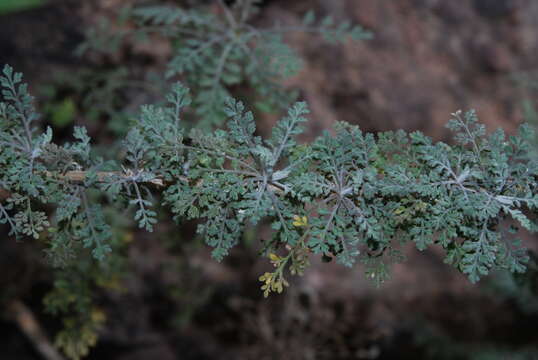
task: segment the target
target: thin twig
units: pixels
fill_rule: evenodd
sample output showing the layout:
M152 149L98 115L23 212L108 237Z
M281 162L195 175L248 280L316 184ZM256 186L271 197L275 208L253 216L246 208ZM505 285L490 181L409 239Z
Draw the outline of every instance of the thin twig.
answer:
M63 356L54 348L47 336L32 312L25 304L18 300L14 300L9 304L8 308L13 320L32 344L38 353L46 360L64 360Z
M63 174L51 172L46 172L46 176L60 179L75 183L83 183L90 172L84 171L69 171ZM113 171L109 172L99 172L95 173L97 182L106 182L110 178L125 178L126 180L130 180L131 175L120 172L116 172ZM164 186L164 182L162 178L157 177L147 181L147 183L160 187Z
M67 181L74 184L80 184L84 182L89 173L86 171L69 171L65 173L45 172L46 176ZM97 172L95 174L97 182L106 183L109 178L116 178L125 179L126 182L132 181L131 175L120 172ZM144 183L160 188L165 188L168 184L160 177L156 177L144 182ZM0 187L0 202L12 196L10 192ZM279 192L283 190L273 184L273 182L267 186L275 191ZM229 170L229 172L239 173L245 175L253 176L257 174L253 173ZM186 182L189 181L187 177L179 177L178 180ZM225 168L219 171L225 172Z

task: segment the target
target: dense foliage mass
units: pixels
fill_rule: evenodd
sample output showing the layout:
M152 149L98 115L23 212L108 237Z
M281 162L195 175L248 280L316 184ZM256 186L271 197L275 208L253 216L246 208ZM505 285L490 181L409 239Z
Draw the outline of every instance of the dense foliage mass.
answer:
M113 31L110 22L104 21L88 32L88 41L79 48L79 54L90 50L100 53L109 54L133 37L137 43L159 36L172 46L172 54L167 64L166 78L174 78L180 76L193 92L194 111L197 117L196 126L204 129L223 125L226 117L222 105L227 98L231 96L230 88L240 84L250 87L254 94L250 100L260 110L265 112L285 110L298 95L293 91L285 91L281 85L281 81L296 74L302 67L302 60L294 50L283 41L286 33L299 32L318 34L330 44L343 43L349 39L356 40L371 39L372 33L348 21L337 21L330 15L320 18L312 11L305 14L301 23L292 25L276 23L273 27L259 28L251 25L250 21L258 12L258 0L239 0L229 7L219 0L218 13L209 5L200 4L193 8L188 9L167 5L128 7L122 11L116 25L132 24L119 31Z
M134 218L141 228L151 231L157 221L151 186L163 191L162 202L170 207L176 219L204 219L197 230L214 249L213 256L220 261L238 241L245 226L268 219L275 234L265 247L279 270L273 275L265 275L264 280L276 288L285 281L281 269L288 263L302 270L307 252L336 257L343 265L351 266L357 258L369 263L375 259L382 263L393 255L393 245L413 241L421 251L433 244L439 244L447 250L447 260L475 281L495 266L523 272L526 257L516 241L507 235L518 230L513 224L502 230L504 216L510 216L526 229L532 231L537 227L522 211L535 211L538 206L536 191L537 161L533 154L533 131L523 124L518 135L507 138L501 129L487 136L474 111L454 113L447 126L456 133L457 146L435 143L418 131L407 135L403 131L364 135L358 127L343 123L336 124L334 136L327 132L310 144L298 144L296 140L306 120L307 104L300 102L291 107L287 115L275 125L270 139L258 137L252 112L246 111L242 103L229 98L223 108L229 118L228 129L209 132L194 129L187 135L180 124L181 110L191 102L187 89L180 84L174 85L165 106L143 106L138 122L124 140L125 157L122 165L91 157L90 139L83 127L76 127L73 135L77 142L59 146L53 143L50 127L40 135L32 124L38 117L21 76L6 65L1 80L5 102L0 104L2 188L10 194L0 206L3 223L9 223L12 235L37 237L46 232L51 233L50 254L56 263L64 263L66 255L75 256L77 244L90 249L96 260L103 260L111 250L109 243L111 232L97 203L89 201L88 190L98 189L108 196L108 201L119 201L135 209ZM51 220L43 210L43 204L57 205ZM284 245L291 255L282 259L274 254ZM384 272L378 268L370 273L371 278L384 277Z
M516 235L519 227L536 232L538 162L532 128L522 124L517 135L507 137L500 129L488 135L473 111L454 113L447 126L455 133L456 146L434 141L417 131L410 134L400 131L366 135L356 126L341 122L310 143L301 143L297 140L307 122L308 106L303 102L295 102L266 139L257 134L254 116L243 103L230 97L228 86L246 82L256 89L260 98L283 107L293 98L279 89L278 80L295 72L298 59L282 41L282 32L295 29L279 26L266 30L255 29L246 22L255 9L252 1L237 1L234 10L223 6L222 18L205 12L157 7L130 11L145 32L157 31L178 41L177 53L169 65L169 76L186 73L186 82L194 87L194 99L182 83L175 83L163 104L143 106L123 142L120 159L102 159L94 155L85 127L74 127L73 143L55 144L51 128L41 131L36 110L21 75L6 65L1 74L0 131L0 223L7 224L13 237L32 237L43 241L47 256L58 271L53 291L44 299L49 312L64 315L65 328L56 341L72 359L87 353L105 316L91 303L94 284L113 287L124 268L126 243L116 232L118 225L106 212L130 210L139 227L151 232L157 224L159 204L169 209L179 224L186 220L197 219L198 232L213 249L212 255L219 261L240 241L246 228L269 222L273 236L263 241L262 252L276 268L259 276L265 296L289 286L285 273L303 274L313 253L351 267L357 261L366 265L366 275L379 284L388 278L390 265L404 258L398 249L412 241L420 251L436 244L445 250L447 261L475 282L496 267L523 273L528 258ZM299 30L320 32L331 41L370 36L361 28L345 23L335 25L330 17L314 27L315 17L309 12ZM203 126L188 131L182 120L185 109L192 109L203 121ZM227 118L227 129L208 130L207 124L219 124Z

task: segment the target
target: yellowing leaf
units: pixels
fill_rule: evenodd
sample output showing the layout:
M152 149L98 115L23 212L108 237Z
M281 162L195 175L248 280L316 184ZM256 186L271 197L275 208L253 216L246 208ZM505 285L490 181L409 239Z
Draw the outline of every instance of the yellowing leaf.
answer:
M270 260L275 262L280 260L280 257L277 255L273 253L271 253L270 252L269 257Z
M306 216L303 216L301 217L295 214L293 218L294 220L292 224L294 225L292 226L299 227L303 227L308 225L308 220Z

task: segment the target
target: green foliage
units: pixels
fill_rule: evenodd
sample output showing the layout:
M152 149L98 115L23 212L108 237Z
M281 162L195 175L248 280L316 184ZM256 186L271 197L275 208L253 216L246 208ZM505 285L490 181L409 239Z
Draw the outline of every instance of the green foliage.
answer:
M43 104L43 113L45 120L49 120L52 126L57 129L69 126L82 115L89 125L99 124L103 134L108 133L116 137L124 137L130 128L130 120L135 114L125 109L139 106L137 96L133 96L135 92L142 93L146 96L157 94L161 95L166 88L159 76L151 71L141 79L137 79L125 66L112 67L114 68L84 67L78 68L76 72L70 71L61 71L55 72L47 84L38 88L37 94Z
M305 103L296 103L276 125L268 140L257 136L253 114L240 102L229 99L223 109L229 118L228 129L206 132L195 129L187 136L180 124L181 110L191 103L187 89L176 83L167 99L168 106L143 106L138 122L126 136L124 165L111 165L120 170L99 180L97 170L105 165L102 160L91 158L90 140L83 128L75 128L74 137L78 142L60 147L51 143L52 131L36 136L31 121L37 118L20 75L5 67L2 81L6 119L1 135L5 145L2 151L2 186L12 194L2 207L3 221L10 223L13 232L37 237L54 223L53 237L76 239L98 259L104 259L111 248L107 244L111 231L104 219L99 204L90 203L88 193L104 190L111 198L135 207L134 219L149 232L157 221L153 206L151 185L165 187L163 202L171 207L176 219L203 219L197 230L214 249L214 257L221 260L239 240L246 222L256 224L263 220L269 221L275 233L266 251L273 252L283 245L294 247L301 241L312 253L335 257L344 265L351 266L359 255L377 257L392 249L396 238L400 244L413 240L420 251L438 243L447 250L447 260L475 281L497 266L521 273L527 258L517 242L499 230L499 220L510 216L527 230L534 231L536 226L525 212L535 212L538 205L535 177L537 172L536 158L529 156L533 134L528 126L522 125L519 135L506 138L501 129L488 136L473 111L455 113L448 125L459 145L451 147L443 143L435 143L418 131L407 136L401 132L380 134L377 141L372 134L364 134L355 126L339 122L334 136L326 132L310 145L298 145L296 141L308 110ZM36 204L60 204L54 219L49 220L43 211L33 209ZM86 170L83 183L76 183L63 176L69 170ZM310 219L298 227L297 216Z
M125 272L124 256L121 256L125 246L125 239L115 236L111 244L116 252L105 259L96 263L90 256L79 257L74 261L63 262L55 272L55 279L52 291L48 293L44 299L45 309L50 314L63 317L64 328L56 335L55 345L64 351L67 356L72 359L79 359L87 355L91 347L95 346L98 338L98 333L106 319L106 314L96 304L98 288L105 288L109 290L121 291L120 281ZM57 248L51 248L50 252L62 251ZM78 252L84 250L79 248Z
M197 125L208 129L215 125L222 125L226 116L221 104L231 95L230 88L235 85L246 84L255 90L257 107L261 110L269 112L287 108L297 95L293 92L286 92L280 85L281 80L297 74L302 66L302 61L295 52L283 41L286 33L299 31L319 34L327 41L334 44L348 39L359 40L371 38L371 33L358 26L346 21L337 23L330 15L319 20L312 11L305 15L302 24L291 26L277 24L269 28L255 28L250 23L257 10L257 0L236 1L232 7L225 6L223 1L218 1L218 13L210 6L197 5L193 8L183 8L165 5L143 6L125 9L120 16L120 25L129 19L136 24L136 31L122 30L118 32L111 31L107 22L87 33L88 41L80 50L81 54L90 49L100 52L108 53L116 51L122 38L132 36L136 39L147 39L157 34L168 40L173 48L172 56L167 65L166 77L170 78L179 76L194 91L194 111L200 121Z
M280 88L279 81L299 71L301 61L282 39L289 30L319 33L329 42L368 38L370 34L357 26L336 22L330 17L318 21L312 11L306 14L301 25L256 29L250 25L257 1L244 0L229 8L221 3L218 13L205 8L149 7L126 10L123 20L134 19L140 27L137 35L161 34L174 43L174 58L168 63L168 77L181 76L193 90L193 95L178 81L162 103L142 106L131 127L116 101L127 76L123 70L81 76L69 84L84 94L74 105L71 99L57 99L54 88L50 96L56 100L47 110L57 128L72 121L75 113L84 113L93 118L121 116L112 129L124 136L118 158L104 160L98 156L84 127L73 127L73 143L55 144L52 129L39 133L37 120L39 116L20 74L5 66L0 77L0 187L7 196L0 198L0 223L9 226L10 236L39 238L46 245L45 254L57 271L54 288L44 301L49 312L64 315L65 328L56 341L73 360L85 355L94 342L105 315L96 307L95 288L112 286L124 269L125 242L108 212L128 212L141 229L152 232L157 225L159 204L168 207L179 225L186 220L196 220L198 232L213 249L212 256L221 261L253 225L271 224L272 234L260 253L268 257L275 270L259 277L265 297L290 285L286 274L303 275L313 254L349 266L364 264L366 276L378 285L389 279L391 265L404 259L399 247L412 241L420 252L432 246L443 247L447 261L475 282L495 268L524 273L529 258L516 235L518 228L511 221L528 231L536 231L538 161L533 145L536 137L530 126L522 125L517 135L506 137L501 129L488 135L473 111L455 113L447 126L455 133L456 146L435 142L419 132L408 134L402 131L366 135L356 126L340 123L310 143L299 143L308 112L307 103L292 101L294 97ZM256 90L255 105L264 110L285 107L289 109L266 139L257 133L254 113L230 96L230 86L246 83ZM118 33L112 42L103 41L99 32L92 33L87 47L102 51L115 51L127 32ZM183 123L187 113L202 118L201 126L191 129ZM213 125L221 125L227 119L227 129L207 130Z
M6 15L11 13L34 8L42 6L45 4L45 0L2 0L0 3L0 15Z
M514 76L514 80L523 93L523 99L521 104L524 120L536 129L538 128L538 114L536 100L536 93L538 89L538 74L530 72L532 73L519 73ZM538 134L535 134L534 144L535 146L535 150L538 155Z
M74 127L74 142L60 146L53 143L51 128L39 135L35 130L36 114L21 75L6 66L0 79L4 101L0 106L1 125L0 184L10 195L0 206L1 222L9 224L12 234L37 238L50 234L48 254L54 264L62 266L107 264L114 257L112 228L107 222L100 202L104 193L119 206L134 207L134 221L150 232L158 220L152 193L156 190L163 193L162 203L170 207L178 223L185 219L200 219L198 231L213 249L213 256L219 261L237 244L247 223L269 222L275 234L264 250L277 269L261 277L264 293L281 292L288 283L283 274L286 268L300 275L308 265L309 253L320 254L327 259L335 258L348 267L358 259L367 266L367 276L380 283L388 277L391 262L403 260L397 246L413 240L420 251L436 243L446 249L446 260L475 282L497 267L523 273L528 257L513 234L518 231L515 225L504 231L502 219L511 217L529 232L537 229L529 215L538 209L537 183L538 163L531 150L534 135L530 126L522 125L518 135L507 137L500 129L488 136L473 111L455 113L447 126L455 133L456 146L433 142L421 133L387 132L374 136L346 123L337 123L334 136L327 132L310 144L298 144L296 137L302 133L308 110L305 103L296 103L274 127L268 139L257 136L254 115L240 102L229 98L221 110L228 116L228 129L210 132L194 129L187 135L181 124L182 110L192 104L188 90L180 84L174 85L163 106L143 106L138 120L124 140L125 155L121 164L96 158L92 153L89 138L84 128ZM69 352L83 354L94 339L86 321L82 327L66 324L71 330L58 341ZM51 218L43 209L45 205L57 207ZM83 172L83 179L69 178L73 172ZM82 286L81 280L60 286ZM84 258L87 248L95 260ZM283 250L287 255L275 255Z
M69 98L57 104L52 105L50 111L52 113L52 117L51 121L53 126L57 128L61 128L65 127L69 125L74 121L74 117L76 112L76 107L75 102Z

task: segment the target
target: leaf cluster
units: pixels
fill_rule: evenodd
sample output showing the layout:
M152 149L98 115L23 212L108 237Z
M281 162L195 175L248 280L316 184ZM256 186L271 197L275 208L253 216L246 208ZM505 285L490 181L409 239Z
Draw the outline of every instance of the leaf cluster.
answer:
M271 136L265 140L257 135L253 114L239 101L229 99L223 107L228 119L228 129L209 132L193 129L188 135L180 124L182 110L192 104L188 90L180 84L175 84L164 106L142 106L138 122L126 136L124 162L116 164L92 157L89 138L84 128L75 128L74 142L59 146L52 143L52 131L36 135L32 123L37 117L21 77L6 66L1 82L4 96L1 138L5 145L0 153L1 184L11 195L1 206L2 221L10 225L11 233L39 237L45 230L52 234L54 248L76 244L91 250L96 259L104 259L111 250L108 244L112 232L93 193L103 192L110 200L134 209L134 219L141 227L151 232L157 221L153 186L163 193L162 202L171 209L177 221L200 218L198 231L214 249L213 256L221 260L239 240L245 226L268 221L275 233L264 251L273 253L284 246L294 247L300 244L311 253L335 258L349 267L358 259L368 263L371 258L382 259L400 245L412 240L421 251L437 243L447 251L446 260L475 281L494 268L501 267L516 272L523 272L527 258L512 234L518 230L514 225L504 230L504 218L511 217L529 232L537 229L530 215L538 206L536 191L537 160L531 155L533 131L524 124L517 135L506 137L501 129L487 136L474 111L454 113L447 126L454 132L457 146L434 142L420 132L363 134L358 127L343 123L337 124L334 135L326 132L310 144L298 144L296 137L302 133L308 110L305 103L297 102L274 127ZM70 170L84 170L85 177L81 184L60 176ZM108 166L118 170L100 180L97 171ZM52 218L39 208L56 204L57 209Z
M436 246L445 249L445 260L475 282L496 268L518 273L524 272L529 259L516 234L521 229L536 232L538 159L534 147L536 137L531 127L523 124L516 135L506 136L501 129L488 135L474 111L454 113L447 126L454 132L455 145L436 143L420 132L407 133L400 131L365 135L357 126L340 123L308 144L298 142L307 121L308 105L282 92L278 81L297 72L301 60L283 41L283 35L294 30L319 33L331 42L370 37L362 28L328 18L317 20L313 13L306 14L300 26L277 25L261 30L250 26L256 9L256 1L244 0L230 8L222 4L216 14L205 8L147 7L128 10L125 16L138 22L140 34L158 33L173 41L175 54L168 66L168 76L181 76L193 89L193 97L182 83L175 83L162 103L142 106L132 126L126 132L118 159L99 158L84 127L74 127L72 142L56 144L52 129L39 130L39 117L22 76L6 65L0 77L0 190L0 224L7 224L10 236L42 239L47 257L57 269L55 287L45 301L49 312L65 315L65 328L56 341L72 359L80 357L94 344L104 316L95 305L94 287L109 287L124 270L124 243L108 211L132 214L132 221L151 233L161 218L159 208L168 208L178 224L195 219L198 233L211 248L213 257L221 261L242 238L246 227L268 224L272 231L271 238L264 241L261 252L275 268L259 277L265 297L290 285L286 272L302 276L314 255L349 266L358 262L364 264L366 276L379 284L389 278L391 264L404 260L399 248L413 242L420 251ZM288 108L287 114L277 122L268 138L261 137L256 129L255 114L241 102L230 97L230 86L248 83L264 101L258 108L267 109L267 105ZM226 123L226 128L210 131L199 127L188 131L183 119L190 110L210 124Z
M180 77L193 91L194 112L199 120L198 126L206 129L224 124L226 116L221 104L231 95L230 89L239 85L246 85L255 91L255 102L258 109L267 112L285 109L295 100L296 92L285 91L281 85L281 81L294 75L302 68L302 59L285 41L285 34L292 32L304 32L318 34L328 42L333 44L351 39L360 40L372 38L372 34L360 26L352 24L348 21L336 21L331 15L319 19L311 10L306 14L300 24L291 26L277 23L267 28L258 28L251 24L257 12L259 0L241 0L228 7L223 1L217 1L217 5L198 5L192 9L169 5L134 6L124 9L120 15L118 24L135 23L135 31L126 27L118 32L111 31L110 24L104 23L89 32L87 41L81 49L82 53L88 50L107 53L117 51L121 39L133 37L138 41L156 36L165 38L172 45L172 55L167 65L166 76L170 78Z

